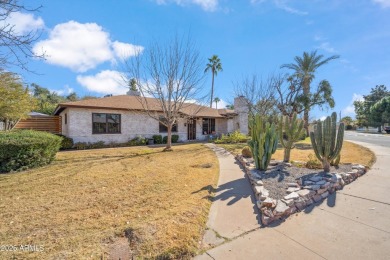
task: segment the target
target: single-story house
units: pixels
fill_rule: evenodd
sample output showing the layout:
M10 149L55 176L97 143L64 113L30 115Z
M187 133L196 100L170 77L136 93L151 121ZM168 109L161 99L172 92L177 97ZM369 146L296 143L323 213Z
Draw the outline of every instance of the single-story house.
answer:
M61 116L62 124L62 134L73 139L76 142L94 142L103 141L106 143L123 143L140 136L146 138L150 138L154 135L158 134L163 136L167 135L167 127L157 120L149 116L142 102L148 102L149 111L157 115L162 112L158 100L151 98L142 98L129 91L127 95L110 96L102 98L63 103L59 104L55 110L54 115ZM223 109L216 109L198 105L193 103L186 103L180 111L182 116L175 124L173 128L173 134L179 135L179 141L202 140L207 139L210 134L226 134L238 130L244 134L248 134L248 112L245 101L243 97L235 98L234 105L235 110Z

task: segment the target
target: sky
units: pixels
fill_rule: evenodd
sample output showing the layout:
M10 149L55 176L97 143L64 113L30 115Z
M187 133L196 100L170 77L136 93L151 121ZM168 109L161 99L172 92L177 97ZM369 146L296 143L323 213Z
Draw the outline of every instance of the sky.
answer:
M27 66L36 73L23 72L15 68L27 84L35 83L63 95L75 92L80 96L91 95L100 97L109 94L125 94L127 89L120 79L120 59L133 57L136 53L144 50L153 41L164 41L170 39L177 33L189 33L195 41L206 66L208 58L215 54L221 59L223 71L218 74L215 80L215 95L222 100L217 107L221 107L232 102L234 97L234 83L254 74L266 79L270 74L290 72L285 69L280 69L281 64L292 63L295 56L302 56L304 51L309 52L316 50L326 57L340 54L340 58L329 63L318 69L312 86L316 86L322 79L327 79L333 87L333 94L336 104L333 110L313 110L313 118L322 118L334 111L344 116L354 116L353 101L362 99L362 95L368 94L371 88L383 84L390 88L390 0L235 0L107 0L103 1L87 0L34 0L20 1L31 7L43 6L36 13L14 13L9 22L14 24L17 31L39 30L42 36L33 44L33 50L37 53L45 52L46 60L31 60ZM211 74L207 73L204 83L204 88L211 88Z

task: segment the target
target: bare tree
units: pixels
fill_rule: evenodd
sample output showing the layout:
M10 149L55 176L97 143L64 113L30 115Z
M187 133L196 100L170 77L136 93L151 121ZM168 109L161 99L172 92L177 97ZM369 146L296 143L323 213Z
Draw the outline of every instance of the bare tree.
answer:
M17 66L27 71L31 71L27 68L28 58L44 58L44 55L37 55L32 50L32 44L40 37L40 31L33 30L26 32L18 32L15 27L15 25L9 22L11 15L17 12L34 12L39 11L40 7L30 9L24 5L20 4L18 0L1 0L0 3L0 66L3 68L12 65Z
M258 77L254 74L251 76L246 76L239 82L234 83L234 92L236 96L241 96L245 97L250 114L259 114L263 116L268 116L274 114L276 108L275 89L275 85L277 82L277 77L273 76L269 76L267 80L258 79Z
M145 49L145 53L139 53L133 58L125 62L125 73L127 78L136 80L137 88L141 95L138 98L144 109L150 117L160 122L167 127L167 142L165 151L171 150L171 138L173 125L178 122L178 118L190 117L196 115L202 107L194 103L194 101L203 99L201 86L204 78L203 67L203 61L200 57L199 52L194 43L189 36L180 37L177 35L167 43L155 42Z

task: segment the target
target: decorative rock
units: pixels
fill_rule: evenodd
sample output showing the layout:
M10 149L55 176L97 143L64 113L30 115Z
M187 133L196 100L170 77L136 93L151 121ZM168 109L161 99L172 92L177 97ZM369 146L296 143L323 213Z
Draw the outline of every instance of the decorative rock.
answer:
M343 186L345 185L345 181L342 179L340 179L339 182L340 185Z
M305 180L304 185L307 186L314 184L314 182L310 181L306 181Z
M335 183L338 181L337 175L336 177L335 175L330 178L330 182ZM341 177L341 176L340 175L340 177Z
M261 207L264 207L271 208L275 206L275 204L272 198L268 197L263 201L261 203Z
M325 184L321 186L321 188L326 189L330 187L331 186L330 182L326 182Z
M258 209L261 209L262 207L262 202L258 200L257 200L256 204L257 204Z
M284 214L289 208L283 201L279 200L278 199L276 207L274 211L274 215L279 215L279 216Z
M286 214L290 215L295 213L297 210L297 209L294 205L290 207L289 210L286 211Z
M352 169L365 169L365 166L358 164L356 165L352 165Z
M298 183L287 183L287 186L290 187L294 187L299 188L299 187Z
M292 164L287 162L285 162L284 165L286 165L288 167L292 167Z
M273 218L267 216L263 214L262 215L261 220L263 224L263 225L267 225L273 221Z
M263 201L264 200L268 197L269 197L269 191L265 189L264 189L260 195L259 193L259 199ZM264 186L259 186L262 187Z
M329 192L327 191L322 194L321 195L322 198L326 198L329 194Z
M320 185L320 186L325 184L327 182L325 180L321 180L321 181L316 182L316 185Z
M303 189L297 192L300 197L308 197L314 195L315 192L311 190L305 189Z
M320 185L309 185L311 186L307 186L303 187L306 189L310 189L315 191L319 189L320 189Z
M294 200L292 199L287 200L283 199L280 199L288 206L292 206L294 204Z
M322 196L318 194L314 196L313 199L315 202L318 202L322 200Z
M318 176L314 176L310 178L311 181L316 182L323 180L322 179L322 177Z
M300 190L300 188L293 187L289 187L287 190L287 194L288 193L296 192Z
M285 200L294 199L299 198L299 195L295 192L293 192L289 194L284 197Z
M258 180L254 183L258 186L263 186L264 185L263 181L259 180Z
M254 188L256 195L261 194L263 192L264 188L263 186L255 186Z
M317 194L321 195L322 194L326 192L328 190L326 189L319 189L318 191L317 189Z

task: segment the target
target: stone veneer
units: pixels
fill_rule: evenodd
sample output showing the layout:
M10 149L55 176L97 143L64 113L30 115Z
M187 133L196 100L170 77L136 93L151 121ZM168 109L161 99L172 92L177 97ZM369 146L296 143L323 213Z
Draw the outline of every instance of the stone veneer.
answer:
M256 203L261 213L261 221L263 225L267 225L276 220L286 218L290 215L302 210L306 207L316 202L319 202L326 198L337 190L339 190L367 172L366 166L356 164L352 166L353 171L346 173L328 173L316 174L304 181L301 177L295 182L286 184L287 194L283 199L277 200L269 197L269 191L264 187L261 179L251 160L245 158L241 155L237 155L236 158L243 166L250 180L256 199ZM271 161L272 165L282 164L284 162L278 161ZM288 163L284 163L288 166L292 165Z

